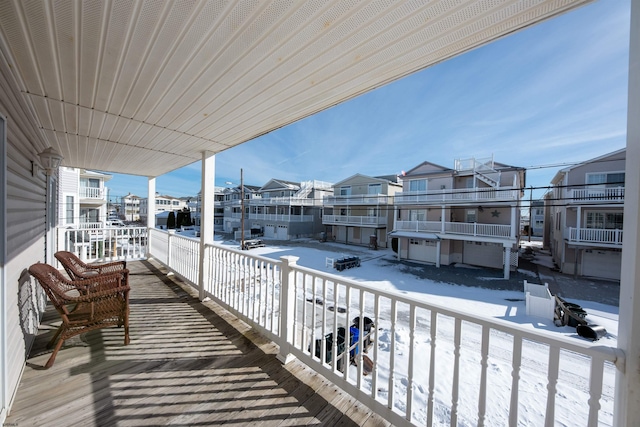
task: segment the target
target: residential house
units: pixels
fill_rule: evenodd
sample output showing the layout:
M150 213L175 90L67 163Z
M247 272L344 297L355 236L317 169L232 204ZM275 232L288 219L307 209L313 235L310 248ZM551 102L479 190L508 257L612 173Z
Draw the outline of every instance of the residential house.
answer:
M155 199L154 217L163 212L175 212L188 207L188 202L191 198L178 198L168 195L164 195L156 194ZM148 198L139 198L139 220L145 222L149 213Z
M503 269L505 278L509 277L511 269L517 266L517 251L520 234L520 207L525 181L525 169L494 162L493 158L487 159L473 159L457 160L453 169L448 168L425 161L402 176L403 192L395 195L394 205L396 209L394 231L389 235L398 242L392 246L397 250L398 258L444 265L459 263Z
M226 188L222 191L223 199L222 210L223 208L223 232L230 233L240 232L241 228L245 230L245 236L249 236L251 233L255 234L262 233L262 229L257 229L251 230L247 223L249 206L248 201L255 197L260 187L251 185L243 184L244 185L230 188ZM214 205L214 212L220 209L220 205ZM215 192L214 194L214 201L216 200ZM244 217L241 211L244 209ZM216 216L214 213L214 221Z
M397 175L389 176L373 177L357 174L337 183L333 187L333 195L324 197L322 222L325 226L326 235L332 240L349 244L365 245L379 247L387 247L387 232L392 230L394 217L393 196L398 192L402 191L402 184L398 182Z
M530 214L531 220L530 218L531 235L537 237L542 237L544 233L545 211L544 213L545 205L544 200L534 200L531 204Z
M78 168L62 167L58 170L59 178L58 205L58 224L65 227L82 228L103 228L108 217L108 189L104 184L113 177L110 175Z
M120 207L121 205L120 211L126 221L140 221L140 203L141 197L129 193L121 198Z
M564 273L608 279L621 280L621 259L625 194L625 175L626 149L622 149L560 170L551 181L553 187L548 197L550 245L554 262Z
M248 205L248 218L245 218L245 229L261 231L265 238L284 240L302 237L318 237L323 230L321 217L323 197L333 193L332 184L315 180L299 183L276 179L271 179L253 194L253 198L247 199L245 205Z

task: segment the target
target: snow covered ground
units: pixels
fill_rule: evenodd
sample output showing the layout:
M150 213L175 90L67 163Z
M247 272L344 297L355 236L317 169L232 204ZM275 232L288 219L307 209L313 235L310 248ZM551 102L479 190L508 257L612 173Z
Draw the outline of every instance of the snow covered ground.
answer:
M249 253L276 259L285 255L297 256L299 265L367 283L379 289L399 292L405 296L461 311L503 319L535 330L546 330L570 340L588 341L578 336L574 327L558 327L545 319L527 316L523 291L506 291L448 283L425 279L420 266L409 267L393 262L395 254L387 249L372 251L360 247L304 241L299 244L273 245L266 241L266 247L253 249ZM562 351L560 361L560 375L556 392L555 425L575 426L586 425L589 407L589 358ZM546 411L548 346L525 341L520 374L518 415L519 425L532 426L543 425ZM490 337L486 425L507 425L512 380L512 336L492 330ZM477 325L462 323L463 344L460 353L460 384L458 414L458 426L472 426L477 424L481 359L482 329ZM434 425L450 425L453 379L454 323L453 318L438 318L437 329L434 416ZM416 424L425 424L428 394L430 353L430 320L427 313L418 313L414 352L421 358L413 375L411 410ZM396 349L393 362L395 377L392 383L395 407L403 411L407 404L410 331L398 323L395 333ZM385 306L376 322L377 339L378 394L385 399L389 392L389 378L391 358L389 352L391 339L390 322L385 319ZM618 307L583 300L570 300L587 310L587 322L606 327L607 335L593 345L616 347ZM612 425L615 368L608 364L605 368L600 417L601 425ZM337 258L342 255L356 255L361 257L361 266L340 272L326 265L326 257ZM486 274L484 269L470 269L468 273L486 281L503 280ZM216 243L238 248L237 242L217 241ZM365 387L371 387L371 377L365 377ZM355 369L348 374L353 378Z

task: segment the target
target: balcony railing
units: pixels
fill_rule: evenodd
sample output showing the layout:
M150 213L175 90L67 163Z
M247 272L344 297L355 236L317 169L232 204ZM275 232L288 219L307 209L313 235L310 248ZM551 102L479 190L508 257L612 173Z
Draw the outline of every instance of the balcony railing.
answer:
M107 193L106 188L97 188L80 186L79 191L79 195L81 199L89 199L102 200L106 200L106 195Z
M623 231L622 229L604 229L582 228L577 228L569 227L565 229L565 234L564 238L571 243L597 244L605 246L609 246L622 247Z
M414 204L445 204L484 203L500 201L518 201L521 193L519 189L510 187L497 188L478 188L456 189L429 190L423 191L403 192L395 195L394 205L398 206Z
M623 370L624 356L620 350L527 327L501 319L489 318L433 304L335 275L296 265L297 257L282 257L277 260L219 246L206 245L204 254L203 295L211 298L280 346L280 359L295 356L395 425L516 425L525 418L530 425L552 425L559 419L573 425L613 425L615 366ZM150 254L195 287L198 282L199 241L150 229ZM362 376L361 350L355 356L357 367L341 370L340 366L348 366L349 348L339 354L336 342L318 338L331 334L337 336L339 326L349 326L354 317L375 319L371 356L375 363L370 376ZM361 333L351 349L362 349L366 339ZM574 408L579 405L589 409L583 420ZM536 393L538 400L526 399L526 411L521 396ZM322 357L316 356L316 345ZM400 336L410 337L405 343Z
M323 224L328 225L342 225L365 226L379 226L386 225L388 220L387 217L364 216L340 215L323 215Z
M58 249L73 252L86 262L103 261L129 260L144 259L147 254L147 227L128 227L106 228L100 223L100 227L95 227L83 229L76 229L58 228L58 237L57 241Z
M322 204L321 200L313 198L309 198L297 197L291 196L293 197L276 197L258 198L247 200L245 204L253 206L321 206Z
M300 215L278 214L266 214L250 213L248 215L248 219L259 220L263 220L283 222L313 222L314 219L314 215Z
M473 236L508 238L515 238L515 235L512 235L512 225L474 223L452 222L445 222L443 230L443 224L438 221L396 221L395 230L431 233L454 234Z
M595 202L610 203L624 203L625 193L625 187L599 188L592 188L574 189L568 190L568 202L573 203L591 203Z
M359 205L372 206L393 204L393 197L385 195L362 195L338 196L325 196L323 203L327 206L355 206Z

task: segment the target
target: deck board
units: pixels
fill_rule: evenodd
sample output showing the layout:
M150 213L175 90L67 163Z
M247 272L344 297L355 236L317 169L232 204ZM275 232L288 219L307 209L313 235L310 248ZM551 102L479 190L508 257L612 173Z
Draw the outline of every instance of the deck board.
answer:
M373 414L325 378L295 360L283 366L276 358L278 347L213 302L200 302L194 289L171 276L151 261L129 262L131 291L130 346L124 346L122 328L102 329L68 340L58 354L54 366L48 370L41 369L52 353L45 346L59 324L58 316L49 305L43 317L43 322L32 349L6 425L33 426L118 426L177 425L194 426L226 425L286 426L299 425L389 426L388 422Z

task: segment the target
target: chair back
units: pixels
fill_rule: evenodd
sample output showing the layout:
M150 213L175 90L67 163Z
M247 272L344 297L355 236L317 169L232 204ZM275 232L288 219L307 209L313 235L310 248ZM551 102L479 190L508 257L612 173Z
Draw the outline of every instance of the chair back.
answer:
M89 270L88 266L75 255L71 252L67 251L59 251L54 254L56 259L60 262L69 276L73 280L77 280L81 279L85 277L85 273Z
M66 312L64 307L70 296L78 294L76 286L65 278L60 272L49 264L41 263L37 263L29 267L29 273L35 277L47 295L49 299L58 311L62 313Z

